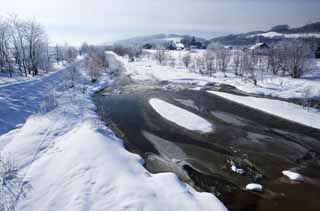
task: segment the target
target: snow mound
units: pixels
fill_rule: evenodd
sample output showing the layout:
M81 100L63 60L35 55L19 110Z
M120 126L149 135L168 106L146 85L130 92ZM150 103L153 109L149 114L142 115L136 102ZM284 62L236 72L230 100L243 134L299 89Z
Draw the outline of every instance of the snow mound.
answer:
M245 173L245 170L240 168L238 168L234 165L232 165L231 168L232 171L238 174L242 174L241 175Z
M300 181L300 182L304 181L304 177L300 174L289 170L286 170L282 171L282 174L286 176L291 180L296 181Z
M259 184L253 183L251 183L245 186L247 187L244 189L253 191L262 192L263 190L263 186Z
M165 101L155 98L151 98L149 102L153 109L163 117L168 120L176 124L189 130L195 131L199 131L203 133L208 133L213 132L213 128L214 126L209 122L203 118L193 113L176 106Z

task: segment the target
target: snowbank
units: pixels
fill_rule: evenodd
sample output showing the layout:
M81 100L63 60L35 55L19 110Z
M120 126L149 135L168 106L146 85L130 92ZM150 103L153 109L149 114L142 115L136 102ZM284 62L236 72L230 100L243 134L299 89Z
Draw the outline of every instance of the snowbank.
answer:
M282 101L262 98L251 97L245 96L240 96L221 92L213 91L208 91L208 93L214 94L232 101L254 108L265 112L274 115L296 122L312 127L320 129L320 112L313 110L308 111L304 109L300 106L295 104Z
M232 165L231 168L232 171L238 174L242 174L241 175L245 173L245 170L240 168L238 168L234 165Z
M102 123L95 112L95 107L91 99L92 93L108 83L107 78L94 86L88 82L86 92L79 91L61 90L58 95L58 107L47 113L42 113L31 116L22 127L0 136L0 150L3 155L11 155L16 159L16 164L23 179L21 185L23 192L20 196L14 210L32 211L37 210L66 210L70 211L91 210L97 211L101 210L144 210L148 211L165 210L175 211L180 210L218 211L227 210L221 202L212 194L198 192L188 185L181 182L173 173L151 174L143 166L143 160L139 156L126 151L121 140L116 137L113 132ZM19 189L11 191L15 193L20 193Z
M176 124L189 130L198 131L202 132L203 133L208 133L213 132L213 127L214 127L211 123L199 116L195 114L181 108L169 103L159 99L153 98L148 101L153 108L153 109L163 117Z
M260 192L264 191L263 190L263 186L259 184L253 183L249 183L251 184L246 185L245 189L248 190Z
M296 181L300 181L300 182L304 181L304 177L300 174L292 171L287 170L283 170L285 171L282 171L282 174L286 176L291 180Z

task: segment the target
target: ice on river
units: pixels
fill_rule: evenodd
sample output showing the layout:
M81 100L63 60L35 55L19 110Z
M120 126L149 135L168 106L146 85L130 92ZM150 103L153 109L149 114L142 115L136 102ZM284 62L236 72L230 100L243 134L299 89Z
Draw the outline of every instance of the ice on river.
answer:
M149 102L153 109L163 117L168 120L176 124L189 130L195 131L199 131L203 133L209 133L214 131L214 125L213 125L209 122L203 118L189 111L183 109L167 102L156 98L151 98Z

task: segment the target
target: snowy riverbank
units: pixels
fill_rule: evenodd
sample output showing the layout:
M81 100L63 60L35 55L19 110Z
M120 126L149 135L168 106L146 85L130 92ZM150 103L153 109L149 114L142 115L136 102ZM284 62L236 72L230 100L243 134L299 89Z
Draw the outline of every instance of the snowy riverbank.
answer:
M85 87L66 89L57 85L55 94L57 103L57 107L48 112L33 114L21 127L0 136L0 145L1 155L10 156L14 159L19 171L20 180L15 181L15 186L9 187L15 190L12 194L8 192L8 196L5 200L6 205L14 206L16 210L66 210L70 211L83 210L173 210L227 210L224 206L214 195L207 193L199 193L189 186L183 183L173 173L151 174L142 166L143 160L139 156L126 151L121 140L115 137L114 133L101 122L95 111L96 107L90 98L95 92L112 82L106 72L97 84L92 84L87 80L85 70L81 69L81 81L86 80ZM34 87L40 92L41 86ZM14 116L8 116L7 122ZM18 97L15 103L21 102ZM62 71L56 74L63 74ZM46 83L44 78L42 83Z

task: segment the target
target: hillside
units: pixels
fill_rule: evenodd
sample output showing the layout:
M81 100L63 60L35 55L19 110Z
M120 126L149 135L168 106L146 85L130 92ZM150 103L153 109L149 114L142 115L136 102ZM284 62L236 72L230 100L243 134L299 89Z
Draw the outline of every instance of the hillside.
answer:
M237 34L233 34L216 38L211 39L210 42L219 42L226 45L252 45L257 41L258 37L260 41L268 43L275 42L287 39L298 38L315 38L320 41L320 22L315 22L317 23L308 24L301 27L291 28L287 25L280 25L272 27L270 30L262 31L256 31L245 33Z
M156 34L154 35L144 36L140 36L127 39L123 40L116 41L115 44L122 44L139 45L143 45L147 43L154 44L154 45L166 43L166 42L171 41L179 42L183 39L191 39L192 37L191 35L187 35L169 34ZM195 37L196 41L198 41L205 42L206 40L202 38L198 37Z

